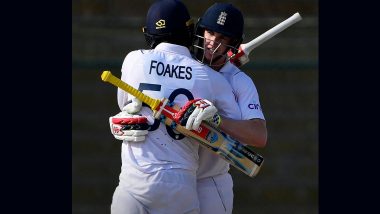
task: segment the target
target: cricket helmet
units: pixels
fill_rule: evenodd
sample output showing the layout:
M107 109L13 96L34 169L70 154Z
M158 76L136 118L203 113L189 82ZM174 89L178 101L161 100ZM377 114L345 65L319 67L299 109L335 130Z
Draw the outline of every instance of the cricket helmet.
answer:
M242 40L243 36L244 23L244 19L241 11L229 3L216 3L209 8L208 8L204 14L200 19L197 27L210 30L211 31L220 33L236 40Z
M240 45L243 41L244 35L243 28L244 30L244 20L243 15L240 10L235 7L229 3L216 3L208 8L201 18L199 18L197 23L195 27L195 34L193 44L193 52L197 59L203 62L204 42L204 31L206 30L223 34L223 35L231 38L232 39L230 44L224 44L229 46L232 53L237 53ZM227 55L225 59L228 59Z
M192 43L192 38L194 30L194 25L187 8L180 0L156 0L150 7L147 14L146 19L146 24L143 28L143 31L147 45L151 48L155 48L159 43L163 42L167 42L171 43L185 46L190 47Z

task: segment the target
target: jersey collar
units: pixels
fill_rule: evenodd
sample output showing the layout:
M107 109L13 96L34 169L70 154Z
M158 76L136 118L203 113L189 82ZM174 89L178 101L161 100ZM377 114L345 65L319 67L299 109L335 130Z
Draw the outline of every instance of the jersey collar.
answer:
M183 46L172 44L163 42L159 44L158 44L155 49L156 50L168 52L171 52L175 54L179 54L184 55L188 57L192 57L191 56L190 52L188 48Z
M237 71L237 67L233 65L230 61L227 61L225 65L218 71L221 73L230 73L235 72L236 69Z

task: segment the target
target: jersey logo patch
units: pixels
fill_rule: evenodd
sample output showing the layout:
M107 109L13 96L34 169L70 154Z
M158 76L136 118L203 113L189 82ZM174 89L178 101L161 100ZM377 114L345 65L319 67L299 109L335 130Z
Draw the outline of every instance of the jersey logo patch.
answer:
M225 12L221 12L218 18L217 23L217 24L222 25L224 25L226 20L227 13Z
M165 20L162 19L156 22L156 29L161 29L166 27L166 25Z

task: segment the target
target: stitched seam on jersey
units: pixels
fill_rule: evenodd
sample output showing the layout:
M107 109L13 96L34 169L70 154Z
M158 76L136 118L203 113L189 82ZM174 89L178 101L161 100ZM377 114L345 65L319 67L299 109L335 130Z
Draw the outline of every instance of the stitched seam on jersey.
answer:
M218 185L216 183L213 177L212 178L212 179L216 188L217 191L220 199L221 199L222 204L226 212L226 208L221 195L219 191Z
M234 76L240 73L241 71L236 72L238 73L233 74L233 76Z

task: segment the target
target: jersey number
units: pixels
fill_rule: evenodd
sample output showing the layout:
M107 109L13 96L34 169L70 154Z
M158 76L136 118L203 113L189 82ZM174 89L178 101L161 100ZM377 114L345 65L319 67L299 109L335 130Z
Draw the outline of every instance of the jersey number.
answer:
M178 95L184 95L186 96L188 100L193 100L194 98L192 94L189 90L182 88L178 88L172 92L168 98L169 102L172 103ZM140 83L138 90L142 92L145 90L154 91L161 91L161 85L156 84L144 83ZM184 138L185 136L173 130L170 126L166 125L166 129L169 136L176 140L180 140ZM157 119L155 119L155 121L153 125L152 124L148 130L148 131L152 131L156 130L159 126L161 122Z

